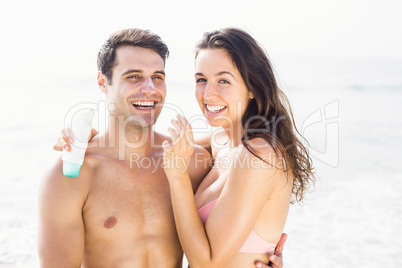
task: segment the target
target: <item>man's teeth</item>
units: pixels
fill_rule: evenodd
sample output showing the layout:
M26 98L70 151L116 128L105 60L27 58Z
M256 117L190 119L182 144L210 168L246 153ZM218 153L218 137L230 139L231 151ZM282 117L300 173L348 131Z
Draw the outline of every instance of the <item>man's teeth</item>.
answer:
M153 101L135 101L131 103L134 105L146 106L150 106L154 105L155 102Z
M153 101L134 101L130 103L138 108L153 108L155 104L155 102Z
M225 107L226 109L226 106L220 105L209 105L207 104L206 106L209 111L214 112L215 112L215 113L220 111L224 109Z

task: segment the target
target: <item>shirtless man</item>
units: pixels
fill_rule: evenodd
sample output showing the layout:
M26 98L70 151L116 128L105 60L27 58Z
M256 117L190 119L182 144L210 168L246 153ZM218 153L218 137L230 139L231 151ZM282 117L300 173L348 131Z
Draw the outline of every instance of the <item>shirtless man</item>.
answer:
M147 31L136 29L129 29L115 33L105 42L98 55L98 84L100 89L106 96L107 104L114 104L115 109L109 112L109 123L105 133L91 140L91 144L99 145L88 148L79 176L74 179L63 176L61 158L45 178L40 200L39 252L41 267L123 268L128 267L181 267L183 254L175 227L172 210L168 183L160 160L163 155L162 142L170 138L154 131L152 127L161 111L166 93L164 65L168 54L168 48L158 36ZM209 164L210 154L203 147L196 147L189 169L194 191L209 170ZM146 169L137 163L139 158L145 158L160 165ZM106 146L99 146L101 139Z

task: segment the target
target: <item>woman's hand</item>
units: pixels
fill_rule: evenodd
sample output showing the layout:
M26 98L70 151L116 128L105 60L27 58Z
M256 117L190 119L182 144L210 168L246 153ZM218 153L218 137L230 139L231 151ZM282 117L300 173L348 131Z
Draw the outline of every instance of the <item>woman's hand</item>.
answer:
M168 130L172 140L171 145L166 139L162 144L164 152L163 157L163 166L168 179L181 177L187 170L188 165L191 159L190 159L194 151L194 140L191 126L184 116L177 115L177 120L173 119L171 121L174 127L175 128L169 128Z
M270 268L268 267L275 268L283 268L283 254L282 256L283 247L285 243L287 238L287 234L286 233L282 233L282 235L276 246L274 254L270 256L270 263L269 265L259 262L256 263L256 267L259 268Z
M59 151L63 151L63 149L67 151L71 151L71 146L69 145L74 143L73 135L72 137L71 131L69 126L66 126L65 129L62 130L58 140L56 144L53 147L53 149ZM99 133L98 131L92 128L88 140L89 141Z

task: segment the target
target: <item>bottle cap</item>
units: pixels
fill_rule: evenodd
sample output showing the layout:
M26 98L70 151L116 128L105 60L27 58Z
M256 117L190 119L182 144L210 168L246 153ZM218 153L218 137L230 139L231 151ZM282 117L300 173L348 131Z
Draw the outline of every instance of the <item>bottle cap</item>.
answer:
M63 172L64 176L72 178L77 178L80 172L81 165L64 161L63 162Z

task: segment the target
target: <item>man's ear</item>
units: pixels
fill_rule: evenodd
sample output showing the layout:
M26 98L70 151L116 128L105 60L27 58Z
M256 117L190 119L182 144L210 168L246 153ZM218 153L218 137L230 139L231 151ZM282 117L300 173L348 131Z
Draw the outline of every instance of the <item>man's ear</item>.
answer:
M106 94L107 93L108 85L107 77L101 72L99 70L97 80L98 81L98 85L101 91Z

